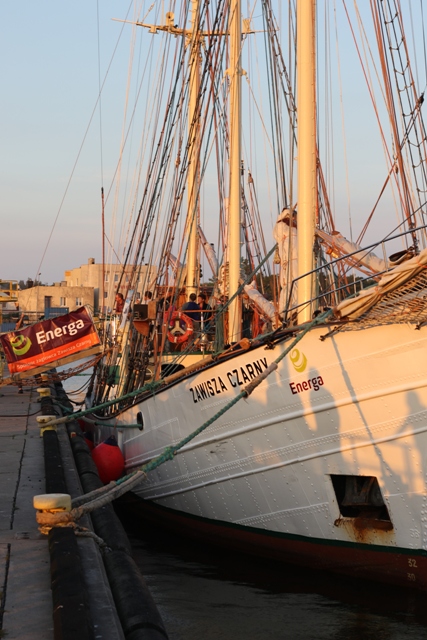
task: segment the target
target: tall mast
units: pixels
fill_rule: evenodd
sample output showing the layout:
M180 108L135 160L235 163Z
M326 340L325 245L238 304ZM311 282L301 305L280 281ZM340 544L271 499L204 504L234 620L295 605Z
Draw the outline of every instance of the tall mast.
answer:
M299 323L311 320L313 310L311 304L307 304L314 296L314 281L313 276L300 277L314 269L315 216L317 204L316 154L316 95L315 72L315 18L316 4L315 0L297 0L297 98L298 120L298 210L297 221L298 243L298 274L300 278L297 289L298 309L298 319Z
M196 291L199 279L198 268L198 231L199 209L200 167L200 125L199 110L200 68L200 48L198 10L199 0L192 0L191 7L191 34L189 40L190 53L189 57L190 71L189 105L188 125L190 137L189 144L189 168L187 184L188 190L188 212L187 216L188 234L187 279L187 295Z
M229 204L228 237L229 261L229 293L230 299L235 294L239 286L241 259L241 189L240 176L241 154L241 24L241 0L232 0L230 18L230 66L229 70L230 78L230 181ZM230 344L241 339L241 325L242 313L240 296L236 296L230 303L229 312L229 331L228 340Z
M166 12L166 25L157 25L140 22L135 22L136 25L148 28L153 35L159 31L163 31L177 36L181 35L186 37L186 44L189 48L189 62L190 74L188 122L189 138L189 168L187 180L188 206L186 224L186 232L188 240L186 286L187 284L187 293L196 292L199 281L199 250L198 235L200 176L200 102L199 94L200 88L200 38L205 34L199 30L199 0L191 0L191 15L190 19L191 29L182 29L176 26L174 12Z

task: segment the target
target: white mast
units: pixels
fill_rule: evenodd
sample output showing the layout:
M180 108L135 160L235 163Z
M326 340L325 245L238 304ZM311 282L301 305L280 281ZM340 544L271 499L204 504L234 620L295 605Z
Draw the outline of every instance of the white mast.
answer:
M230 180L229 203L228 243L229 255L229 298L235 294L239 286L241 255L241 186L240 182L241 160L241 30L241 5L240 0L233 0L231 4L230 23L230 66L229 70L230 78ZM236 296L229 306L229 331L228 340L230 344L241 339L241 327L242 313L240 296Z
M198 239L200 162L200 123L198 102L199 98L200 78L200 49L198 13L198 0L192 0L191 15L191 35L189 39L190 54L189 58L190 70L189 108L188 123L190 135L189 168L187 184L188 192L188 208L187 219L188 243L186 289L187 295L196 291L199 279L198 268Z
M298 236L298 276L300 277L314 268L314 255L313 251L315 236L315 224L317 200L316 161L316 95L315 72L315 18L316 4L315 0L297 0L297 96L298 130L298 205L297 228ZM298 280L298 306L298 318L299 323L311 320L313 310L311 304L304 304L312 299L314 294L313 275Z

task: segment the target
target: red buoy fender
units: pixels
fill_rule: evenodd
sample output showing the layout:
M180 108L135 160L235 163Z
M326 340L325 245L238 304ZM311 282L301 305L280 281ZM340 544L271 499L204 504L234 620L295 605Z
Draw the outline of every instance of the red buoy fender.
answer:
M109 438L95 447L92 451L92 456L98 471L101 481L105 484L118 479L122 475L124 468L124 458L120 449L114 436L110 436Z
M171 316L169 320L168 325L169 329L167 335L168 339L171 343L180 344L186 341L193 333L193 323L191 319L183 312L178 311L174 311ZM182 328L181 323L184 323L185 329Z

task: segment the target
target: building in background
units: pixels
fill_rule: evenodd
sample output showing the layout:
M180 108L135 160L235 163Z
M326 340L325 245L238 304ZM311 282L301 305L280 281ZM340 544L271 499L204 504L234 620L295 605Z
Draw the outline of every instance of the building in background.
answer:
M39 282L27 281L27 288L19 290L17 281L1 281L4 291L0 291L4 297L3 314L3 324L8 321L8 326L1 331L11 330L14 324L21 313L26 314L26 322L35 322L41 319L63 314L85 305L92 314L111 312L114 308L116 292L121 292L126 297L134 268L130 265L123 269L121 265L115 264L96 264L94 259L90 258L86 264L74 269L65 271L65 280L49 285L43 285ZM157 271L156 267L144 265L139 267L137 293L141 299L146 291L152 290Z
M3 298L9 297L9 302L13 302L17 300L17 296L19 288L18 281L14 280L4 280L0 279L0 292Z
M67 313L81 306L86 306L92 314L94 311L94 288L89 286L75 287L67 286L66 282L64 281L50 286L40 285L18 291L18 308L20 313L31 314L30 321L35 321L52 316Z
M106 312L113 311L116 293L121 292L125 298L129 288L129 284L134 268L131 264L125 267L118 264L97 264L93 258L89 258L88 263L72 270L65 271L65 277L66 285L71 288L80 287L92 287L94 291L94 306L97 311ZM142 300L143 295L147 290L151 290L157 273L156 267L147 265L138 266L138 277L137 292Z

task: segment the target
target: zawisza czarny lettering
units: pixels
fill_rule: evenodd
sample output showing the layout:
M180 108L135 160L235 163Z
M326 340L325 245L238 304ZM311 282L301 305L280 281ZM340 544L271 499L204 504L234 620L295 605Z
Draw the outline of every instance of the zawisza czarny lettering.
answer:
M188 390L192 393L193 402L197 403L220 394L227 391L233 387L235 388L248 383L262 373L268 366L266 358L261 358L238 368L227 372L223 377L217 376L199 384L195 385ZM324 384L323 378L320 375L315 377L298 383L289 383L292 394L298 394L308 390L318 391Z
M261 358L253 362L227 372L223 377L218 376L194 386L189 389L192 394L193 402L197 403L206 399L222 393L233 387L238 387L248 383L262 373L268 366L266 358Z

